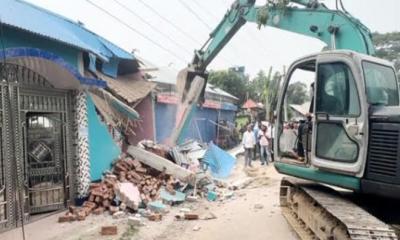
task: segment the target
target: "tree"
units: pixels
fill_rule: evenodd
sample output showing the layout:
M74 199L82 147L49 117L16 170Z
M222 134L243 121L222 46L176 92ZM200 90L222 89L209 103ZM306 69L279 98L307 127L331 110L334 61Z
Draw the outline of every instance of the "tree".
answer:
M297 82L293 83L288 86L287 93L288 104L296 104L300 105L307 101L309 101L309 97L307 91L307 87L305 83L300 82Z
M266 119L271 120L274 112L277 106L278 94L279 89L282 78L282 74L278 72L272 73L272 67L270 67L267 76L263 70L259 71L257 75L252 82L253 87L255 90L255 94L260 97L258 100L263 102L265 106L266 110Z
M376 50L376 51L375 55L380 58L382 58L389 61L393 63L397 71L399 78L400 76L400 32L394 32L382 34L375 32L377 33L373 33L373 42L375 46Z
M247 91L247 78L233 71L229 70L221 70L219 71L211 71L208 78L208 82L213 85L220 88L225 91L239 98L239 104L243 103L246 99Z

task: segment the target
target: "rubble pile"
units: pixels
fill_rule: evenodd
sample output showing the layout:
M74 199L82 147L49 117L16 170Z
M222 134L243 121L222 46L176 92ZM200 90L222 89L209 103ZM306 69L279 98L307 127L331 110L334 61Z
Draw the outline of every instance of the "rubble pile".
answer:
M59 218L59 222L66 222L78 220L83 220L92 213L96 215L101 214L107 210L110 214L114 214L120 211L125 211L127 208L131 211L137 211L141 204L146 205L153 201L160 199L160 193L161 187L171 194L175 194L174 186L176 182L172 176L156 170L144 165L139 161L130 157L122 157L115 163L111 172L105 173L103 180L99 183L92 183L90 187L88 199L79 207L70 206L66 215Z
M157 144L151 141L142 141L136 146L129 146L124 154L113 163L112 169L104 173L101 182L91 184L88 197L80 207L70 206L68 212L63 216L59 217L59 222L83 221L89 214L98 215L109 213L115 219L126 218L129 225L136 227L143 226L142 218L146 218L150 221L162 221L164 215L171 209L168 207L186 202L195 202L202 198L211 201L224 201L233 198L233 191L226 192L226 184L212 177L224 177L230 172L234 159L226 157L227 153L212 144L205 146L195 141L189 141L174 147L169 147ZM201 216L189 209L182 209L182 212L175 216L175 220L184 221L208 220L217 218L214 214L208 214ZM103 235L117 235L117 226L103 226L100 232Z

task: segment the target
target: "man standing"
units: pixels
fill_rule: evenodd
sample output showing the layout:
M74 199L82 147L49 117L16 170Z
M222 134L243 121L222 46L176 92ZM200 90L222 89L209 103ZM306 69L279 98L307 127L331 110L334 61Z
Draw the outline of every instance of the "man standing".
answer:
M254 124L253 129L254 137L256 140L256 141L253 151L253 160L256 160L257 156L257 154L260 152L256 150L260 149L259 148L259 140L258 136L260 129L261 125L260 122L256 121Z
M243 133L243 137L242 142L245 152L245 167L251 167L252 154L254 147L256 143L256 139L253 132L252 131L252 126L248 124L246 132Z
M258 136L260 147L260 151L261 165L265 165L264 164L268 165L269 151L269 142L271 138L267 130L268 130L267 126L263 125L262 124L261 131L260 130Z

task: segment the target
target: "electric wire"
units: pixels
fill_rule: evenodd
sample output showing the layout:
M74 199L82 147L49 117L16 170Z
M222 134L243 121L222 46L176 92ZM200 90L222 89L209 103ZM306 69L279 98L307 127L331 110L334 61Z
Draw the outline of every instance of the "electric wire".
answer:
M184 9L185 8L195 16L207 29L211 31L212 29L212 27L206 23L207 22L203 20L187 3L182 0L176 0L180 2L183 7L184 5Z
M216 19L218 19L221 17L218 17L215 15L210 11L206 8L198 3L196 0L192 0L193 3L209 15Z
M148 9L160 18L169 24L176 30L189 39L190 39L197 44L201 45L201 44L198 40L193 37L192 36L177 25L165 17L159 12L152 7L144 1L142 0L137 0L140 2Z
M183 60L183 58L167 48L155 41L145 34L134 28L127 23L122 20L105 9L98 5L94 3L90 0L84 0L87 2L91 5L98 9L112 18L140 36L153 44L159 48L170 54L183 63L187 64L187 61Z
M247 31L247 34L242 36L246 39L242 39L248 42L253 42L253 44L250 44L250 48L252 48L254 52L256 52L260 53L260 51L259 50L255 48L255 45L262 49L261 54L267 56L266 53L268 52L265 47L261 44L251 31ZM218 18L214 13L202 6L196 1L198 0L193 0L194 3L205 12L212 16L216 21ZM232 53L236 58L241 59L237 57L237 53L233 51ZM232 43L236 50L237 49L236 44ZM264 67L258 66L262 69ZM220 4L221 6L225 4ZM243 31L246 29L242 29Z
M151 24L145 19L136 13L130 8L126 5L122 3L118 0L112 0L116 3L130 13L139 19L150 28L157 32L161 35L169 40L178 47L190 55L192 55L192 52L186 49L186 47L178 43L172 38L166 34L162 32L154 26Z

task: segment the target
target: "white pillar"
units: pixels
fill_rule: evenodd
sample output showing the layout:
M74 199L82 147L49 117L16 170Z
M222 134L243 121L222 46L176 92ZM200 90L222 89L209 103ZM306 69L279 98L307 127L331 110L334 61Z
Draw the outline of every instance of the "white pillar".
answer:
M77 197L80 198L86 197L88 196L90 181L89 141L88 117L87 104L87 96L86 92L81 90L76 96L76 117L75 121L76 126L75 131L77 142L77 156L76 175Z

